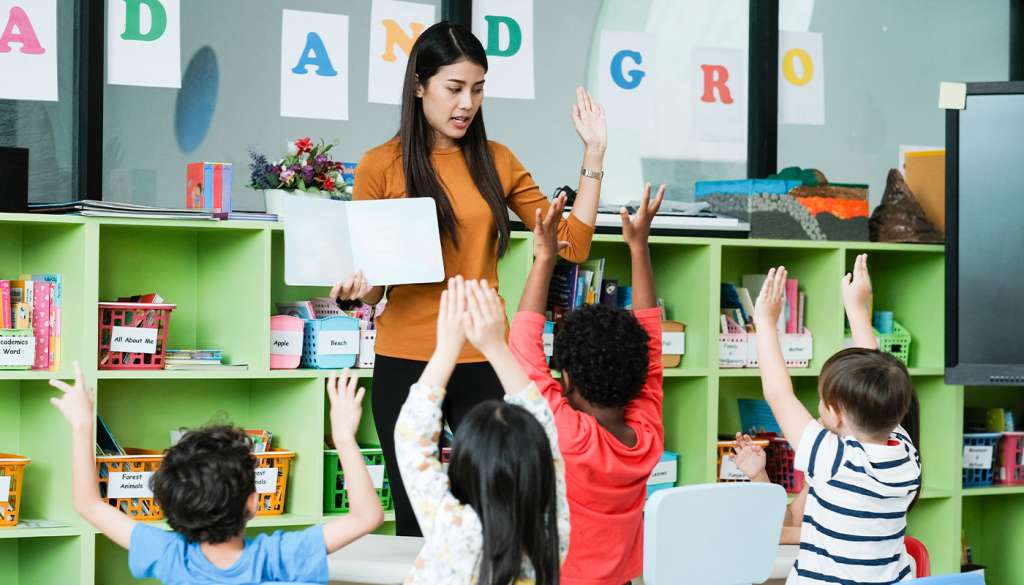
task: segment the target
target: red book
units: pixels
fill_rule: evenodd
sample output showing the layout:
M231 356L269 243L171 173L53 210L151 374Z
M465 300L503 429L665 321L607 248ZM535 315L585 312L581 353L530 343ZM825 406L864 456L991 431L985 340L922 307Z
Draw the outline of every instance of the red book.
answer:
M4 328L8 329L13 327L11 300L11 290L10 281L6 280L0 280L0 328Z
M798 281L795 279L787 279L786 284L786 303L788 307L786 329L786 333L790 334L799 333L799 302Z
M33 329L36 345L34 369L49 370L50 362L50 310L53 285L42 280L34 280L33 285L33 315L37 317L33 319Z

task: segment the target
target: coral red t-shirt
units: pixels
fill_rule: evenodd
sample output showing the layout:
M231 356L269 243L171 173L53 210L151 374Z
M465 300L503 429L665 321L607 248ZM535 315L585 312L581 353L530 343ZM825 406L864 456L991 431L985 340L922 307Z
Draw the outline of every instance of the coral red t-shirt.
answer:
M565 462L571 529L569 553L561 571L561 585L620 585L643 573L643 513L648 478L664 451L664 432L662 418L663 385L661 316L658 308L636 310L634 314L649 336L649 363L647 377L639 395L625 408L625 420L638 438L633 447L626 446L600 425L593 416L574 410L563 396L561 385L552 378L544 355L542 336L545 318L536 312L519 312L513 320L510 336L510 346L518 361L547 400L554 414L560 448Z

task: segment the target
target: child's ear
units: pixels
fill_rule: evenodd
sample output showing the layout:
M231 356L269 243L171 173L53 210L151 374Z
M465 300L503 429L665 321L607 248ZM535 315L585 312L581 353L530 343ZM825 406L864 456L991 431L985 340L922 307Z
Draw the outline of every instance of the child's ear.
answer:
M254 518L258 509L258 496L257 492L253 491L249 496L246 501L246 509L247 517L250 519Z

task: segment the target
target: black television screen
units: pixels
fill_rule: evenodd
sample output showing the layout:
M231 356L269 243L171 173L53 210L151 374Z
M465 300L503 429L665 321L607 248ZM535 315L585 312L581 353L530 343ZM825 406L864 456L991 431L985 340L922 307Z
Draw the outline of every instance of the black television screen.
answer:
M1024 322L1024 82L969 84L965 110L947 110L947 140L946 381L951 384L982 385L1024 385L1024 336L1020 333Z

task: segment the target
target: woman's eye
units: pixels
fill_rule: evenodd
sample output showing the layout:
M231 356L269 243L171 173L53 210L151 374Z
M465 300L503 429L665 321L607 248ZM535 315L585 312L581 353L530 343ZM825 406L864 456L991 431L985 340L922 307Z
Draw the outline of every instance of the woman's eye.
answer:
M449 91L453 94L457 94L460 92L460 88L450 87L449 86Z

